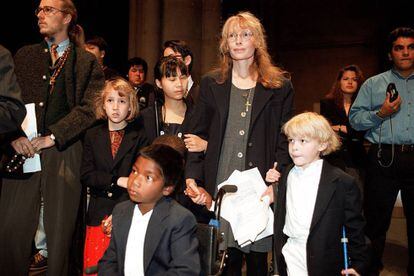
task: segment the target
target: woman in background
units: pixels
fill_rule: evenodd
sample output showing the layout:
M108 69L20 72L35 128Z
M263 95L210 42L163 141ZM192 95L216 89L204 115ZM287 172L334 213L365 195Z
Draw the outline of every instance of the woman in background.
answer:
M350 108L356 97L360 87L364 81L364 78L361 69L356 65L349 65L340 69L330 92L320 102L320 113L330 121L333 130L338 133L342 141L342 145L339 151L326 157L329 162L339 167L356 178L359 188L363 193L363 183L364 169L366 162L366 152L364 148L364 132L360 132L356 131L350 126L348 117Z

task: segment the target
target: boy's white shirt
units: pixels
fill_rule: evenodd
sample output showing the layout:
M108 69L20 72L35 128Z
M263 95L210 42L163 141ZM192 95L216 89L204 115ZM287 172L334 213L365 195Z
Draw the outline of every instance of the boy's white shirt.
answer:
M321 159L313 162L305 169L296 166L292 168L288 175L286 189L286 217L283 232L289 237L282 250L287 266L288 274L297 276L308 275L306 256L306 245L308 237L316 200L322 170L323 160Z
M144 276L144 250L145 236L147 229L149 221L154 210L152 210L143 215L142 214L138 207L137 203L134 208L134 211L132 220L128 235L126 246L126 250L124 264L124 276L136 276L140 275Z

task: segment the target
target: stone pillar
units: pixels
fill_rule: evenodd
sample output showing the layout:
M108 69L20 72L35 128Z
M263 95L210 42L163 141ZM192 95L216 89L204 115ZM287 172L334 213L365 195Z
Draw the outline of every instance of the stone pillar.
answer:
M199 0L170 0L164 1L163 10L162 37L163 41L174 39L186 41L192 50L194 57L192 71L192 76L198 81L200 76L201 60L201 36L202 32L201 23L203 2Z
M217 36L220 30L220 17L221 11L220 0L130 0L129 51L129 57L138 56L142 57L147 60L149 67L147 81L152 82L153 68L161 53L162 45L164 41L174 39L186 41L192 50L194 57L192 75L196 82L199 82L201 75L210 70L217 61L218 45L218 41Z
M162 18L161 17L161 0L130 0L130 8L129 39L129 44L128 57L130 58L136 56L144 58L148 64L148 68L147 81L151 83L153 82L153 69L160 55L161 33Z
M221 25L221 0L203 0L202 23L201 55L201 73L202 75L213 69L218 63L219 48Z

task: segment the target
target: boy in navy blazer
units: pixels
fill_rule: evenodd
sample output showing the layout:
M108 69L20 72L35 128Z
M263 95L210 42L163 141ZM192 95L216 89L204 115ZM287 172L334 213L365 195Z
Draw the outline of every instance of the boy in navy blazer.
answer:
M128 192L131 200L120 203L113 209L112 232L110 245L99 263L99 275L200 275L200 258L198 252L198 241L196 235L196 220L191 213L168 196L174 190L175 186L182 181L184 161L180 154L169 146L163 145L152 145L141 150L140 155L137 159L128 180Z
M275 256L277 264L278 275L292 275L296 276L305 275L319 276L332 275L359 275L363 274L367 264L367 254L363 230L365 224L362 212L360 191L356 184L355 179L339 169L322 160L321 156L326 155L338 149L340 144L337 134L333 132L327 120L319 114L309 112L300 114L294 117L283 126L283 132L287 135L289 144L289 153L294 165L289 166L275 189L275 201L277 206L275 214L274 242ZM348 243L349 268L344 270L344 254L341 239L343 226L345 226ZM266 181L274 181L280 175L273 169L268 171Z

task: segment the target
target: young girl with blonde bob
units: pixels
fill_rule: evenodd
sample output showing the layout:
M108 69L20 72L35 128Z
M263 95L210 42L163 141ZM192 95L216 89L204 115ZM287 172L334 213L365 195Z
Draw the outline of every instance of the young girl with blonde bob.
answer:
M96 266L109 244L112 225L112 210L117 203L128 199L128 194L126 188L129 175L139 150L148 144L146 136L142 126L135 120L139 111L135 91L127 81L120 77L107 80L104 88L95 102L97 119L104 120L102 124L88 130L85 136L83 157L81 169L81 182L89 188L90 194L89 206L87 213L87 221L84 257L84 268Z
M364 273L367 259L365 241L363 231L365 223L362 214L361 198L359 189L354 178L325 161L323 157L339 148L340 144L338 136L324 117L316 113L307 112L295 116L283 126L283 131L287 136L289 144L289 154L294 164L288 166L280 179L277 189L274 188L277 207L275 214L274 237L276 263L279 275L292 275L296 276L305 275L360 275ZM343 226L345 229L349 261L349 268L344 271L344 250L341 242ZM278 172L272 169L267 172L268 179Z

